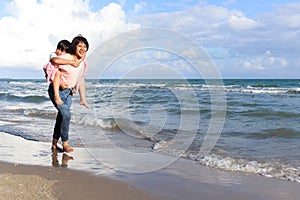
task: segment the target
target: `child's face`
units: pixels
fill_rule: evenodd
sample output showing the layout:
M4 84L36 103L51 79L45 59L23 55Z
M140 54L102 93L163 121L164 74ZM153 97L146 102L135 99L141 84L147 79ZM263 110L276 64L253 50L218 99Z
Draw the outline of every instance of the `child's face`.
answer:
M67 53L66 52L65 50L63 51L60 49L56 49L56 53L59 57L59 55L63 55Z

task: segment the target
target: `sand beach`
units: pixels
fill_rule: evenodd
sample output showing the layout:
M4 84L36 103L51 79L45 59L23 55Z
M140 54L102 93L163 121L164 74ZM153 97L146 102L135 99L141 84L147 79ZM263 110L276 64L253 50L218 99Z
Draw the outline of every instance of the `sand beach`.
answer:
M79 156L77 157L79 162L73 169L68 167L68 161L74 159L73 156L61 153L52 152L49 147L49 144L29 141L19 137L1 133L0 136L0 161L0 199L20 200L33 199L91 199L109 199L113 200L122 199L155 199L154 197L141 190L136 189L131 185L122 181L103 176L98 176L78 165L81 165Z
M241 200L239 199L268 200L284 199L291 200L296 200L300 195L300 184L298 183L274 178L268 178L254 174L246 173L232 172L205 167L189 160L180 159L163 169L148 173L135 174L116 171L112 169L108 170L90 156L86 152L83 148L75 148L75 152L68 155L60 153L53 155L49 148L51 143L45 143L26 140L19 137L4 133L0 133L0 199L106 199L147 199L184 199L188 200L211 199Z

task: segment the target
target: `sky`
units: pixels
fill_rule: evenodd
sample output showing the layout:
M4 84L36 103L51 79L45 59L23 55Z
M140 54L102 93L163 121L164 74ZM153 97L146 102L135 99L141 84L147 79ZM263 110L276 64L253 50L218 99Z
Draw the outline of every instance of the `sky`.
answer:
M0 3L0 45L0 78L36 78L40 79L44 78L42 68L48 61L50 53L55 51L56 45L61 39L72 40L76 35L80 34L87 38L90 44L87 59L89 63L89 57L95 56L102 44L107 44L115 37L121 34L150 27L160 29L171 30L193 41L203 48L214 64L221 77L225 79L230 78L300 78L300 0L271 0L267 1L255 0L167 0L163 1L153 0L118 0L112 1L102 0L3 0ZM167 78L169 71L174 71L186 78L198 78L199 76L193 67L183 58L169 51L145 49L121 55L118 59L113 61L108 70L101 74L101 78L119 78L133 71L137 77L147 74L155 77L157 73ZM102 72L101 63L95 63L99 66L90 68L87 78L96 78L97 70ZM119 46L112 43L109 47L113 50ZM192 50L190 54L186 58L192 57Z

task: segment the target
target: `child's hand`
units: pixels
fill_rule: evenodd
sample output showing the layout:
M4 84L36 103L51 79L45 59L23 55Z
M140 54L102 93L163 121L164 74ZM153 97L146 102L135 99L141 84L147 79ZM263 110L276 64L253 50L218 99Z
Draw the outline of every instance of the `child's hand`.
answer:
M79 66L81 62L80 60L76 59L77 60L72 60L71 63L71 65L75 67L79 67Z
M72 88L72 93L75 94L77 93L77 90L74 88Z
M79 66L84 59L85 59L86 55L86 53L84 53L83 57L82 57L79 59L75 59L70 61L70 64L75 67L79 67Z

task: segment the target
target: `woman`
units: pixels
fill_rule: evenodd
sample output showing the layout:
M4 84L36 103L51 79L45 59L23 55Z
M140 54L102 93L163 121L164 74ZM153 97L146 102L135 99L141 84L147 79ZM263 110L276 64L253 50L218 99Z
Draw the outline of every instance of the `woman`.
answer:
M69 129L71 117L71 112L70 110L72 102L72 97L74 93L76 93L79 88L80 98L80 104L89 107L86 101L85 96L85 82L84 78L87 68L85 60L80 63L79 67L75 68L70 65L62 65L58 68L61 72L61 77L68 87L66 88L60 89L59 94L63 104L56 104L54 96L54 93L52 84L49 85L48 92L50 98L52 102L58 111L55 124L52 143L52 150L64 151L68 153L72 152L74 150L69 146L68 141ZM78 60L86 56L86 52L88 51L89 45L88 41L80 35L78 35L73 39L69 48L69 54L65 54L64 58L71 60L71 59ZM63 150L57 146L59 138L61 138Z

